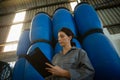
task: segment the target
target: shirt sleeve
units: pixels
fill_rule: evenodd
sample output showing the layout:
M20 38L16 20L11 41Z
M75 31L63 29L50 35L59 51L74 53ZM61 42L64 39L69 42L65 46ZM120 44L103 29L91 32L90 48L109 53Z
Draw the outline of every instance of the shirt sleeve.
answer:
M71 67L69 70L71 76L71 80L93 80L94 74L94 68L93 68L89 59L85 51L84 50L80 50L78 54L78 58L77 61L78 59L77 63L78 61L77 65L78 63L77 67Z

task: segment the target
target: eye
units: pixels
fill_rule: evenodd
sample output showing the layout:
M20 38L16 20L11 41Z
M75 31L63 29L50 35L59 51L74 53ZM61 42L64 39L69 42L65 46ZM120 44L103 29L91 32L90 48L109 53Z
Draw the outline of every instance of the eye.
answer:
M58 37L59 38L65 38L66 36L66 34L62 32L59 32Z
M64 38L66 36L62 34L61 34L57 36L59 37L57 38Z
M64 38L65 36L64 35L60 35L60 38Z

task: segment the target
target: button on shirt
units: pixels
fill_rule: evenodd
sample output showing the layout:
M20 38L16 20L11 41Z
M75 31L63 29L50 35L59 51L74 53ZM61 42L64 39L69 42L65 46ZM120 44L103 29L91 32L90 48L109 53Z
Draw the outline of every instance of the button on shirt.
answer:
M69 71L70 73L71 78L70 79L64 78L66 77L51 76L48 78L45 79L48 80L93 80L94 74L94 70L86 53L83 49L78 48L74 47L72 47L66 54L62 54L62 51L54 56L52 61L53 65L55 65L59 66L64 69Z

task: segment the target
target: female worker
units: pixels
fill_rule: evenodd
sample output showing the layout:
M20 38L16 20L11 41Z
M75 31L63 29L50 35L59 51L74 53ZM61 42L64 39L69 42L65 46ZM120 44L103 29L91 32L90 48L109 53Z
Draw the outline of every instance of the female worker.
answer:
M77 48L76 48L74 43L72 42L71 42L73 37L75 36L73 35L72 31L67 28L62 28L58 33L58 40L59 44L63 47L62 51L57 54L54 56L52 61L53 65L47 63L45 64L50 67L45 68L49 71L48 72L52 73L52 76L47 77L46 80L93 80L94 74L94 70L86 53L83 49ZM53 66L54 65L56 66Z

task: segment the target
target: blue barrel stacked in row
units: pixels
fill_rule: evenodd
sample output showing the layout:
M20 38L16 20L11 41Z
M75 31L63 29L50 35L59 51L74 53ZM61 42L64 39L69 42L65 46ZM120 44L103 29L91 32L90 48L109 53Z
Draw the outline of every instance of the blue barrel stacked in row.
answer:
M26 60L23 56L22 58L23 55L27 54L27 52L30 46L30 42L29 35L30 30L24 30L21 35L19 40L16 54L17 54L18 58L18 59L14 67L13 72L13 80L24 80L24 72L25 68Z
M120 80L120 60L119 56L118 56L116 51L110 41L102 32L102 25L99 17L93 7L86 3L80 3L82 4L78 4L75 9L74 14L75 20L77 25L79 29L79 33L83 36L84 36L84 38L82 44L83 48L86 50L95 70L95 80Z
M70 29L73 33L75 37L76 37L78 33L77 32L75 25L75 23L73 17L68 9L62 7L57 9L56 9L53 15L52 24L53 22L53 32L55 40L59 39L58 38L58 34L59 30L63 28L64 27ZM62 48L59 44L58 42L55 47L55 53L58 53L61 49L62 51ZM74 38L72 41L77 45L75 46L81 48L81 46L78 40Z
M30 41L33 42L37 40L44 40L51 41L52 39L52 25L51 20L48 14L46 13L37 13L33 19L32 22L30 29Z
M52 26L50 16L49 18L48 14L44 13L37 13L39 14L35 14L37 15L33 18L30 31L30 39L32 43L32 44L29 49L27 53L28 54L30 54L34 49L38 47L40 50L41 48L41 50L47 58L51 61L53 55L53 51L52 47L49 42L51 42L52 38ZM24 76L25 80L44 80L44 79L34 68L29 62L26 62L25 71ZM39 62L38 64L40 64Z
M32 51L37 47L39 47L41 50L50 61L51 61L53 54L53 50L51 45L50 44L51 40L52 42L52 28L53 30L54 36L54 38L57 42L59 30L65 27L69 29L74 33L75 37L76 37L80 36L78 34L75 26L76 26L72 15L71 14L68 9L64 8L58 8L53 15L53 18L51 23L51 20L47 13L40 13L36 14L32 21L30 32L25 30L21 36L18 46L17 53L18 57L20 57L16 63L13 72L13 80L44 80L44 79L34 68L25 58L21 57L22 55L27 54L31 54ZM93 7L86 3L82 3L78 5L77 5L74 12L74 16L77 26L78 26L79 34L83 36L82 47L86 50L95 70L95 80L120 80L120 61L119 56L118 56L116 51L111 43L107 37L103 34L102 29L102 25L99 17L95 11ZM55 53L58 53L63 48L58 44L60 43L56 43L55 49ZM81 46L76 38L74 38L73 41L76 45L76 47L82 48L81 47ZM52 22L53 23L53 28L52 27ZM32 43L31 47L30 44L30 43ZM30 35L30 39L29 37Z
M50 16L49 18L48 14L44 13L39 13L33 18L30 31L24 31L19 41L17 52L17 54L19 58L15 65L13 72L13 80L44 80L44 79L34 68L23 56L23 55L27 54L31 54L31 53L34 49L38 47L50 61L51 61L53 54L53 49L51 45L50 44L50 43L52 39L52 26ZM30 35L30 39L29 37ZM31 47L30 45L31 43ZM38 64L40 64L39 62Z
M28 49L29 48L31 43L29 37L30 30L28 29L27 29L23 31L20 37L18 44L17 51L16 52L17 56L19 56L23 55L27 53Z

